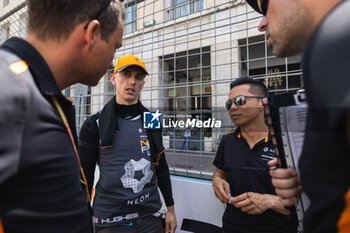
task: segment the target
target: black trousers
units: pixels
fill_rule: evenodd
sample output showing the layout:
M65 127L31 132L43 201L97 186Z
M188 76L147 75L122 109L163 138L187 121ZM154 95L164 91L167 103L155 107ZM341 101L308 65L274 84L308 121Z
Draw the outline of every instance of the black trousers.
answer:
M162 220L159 218L155 217L152 215L148 217L147 217L134 221L131 222L131 225L126 225L126 224L110 227L103 228L101 227L96 228L96 233L162 233Z

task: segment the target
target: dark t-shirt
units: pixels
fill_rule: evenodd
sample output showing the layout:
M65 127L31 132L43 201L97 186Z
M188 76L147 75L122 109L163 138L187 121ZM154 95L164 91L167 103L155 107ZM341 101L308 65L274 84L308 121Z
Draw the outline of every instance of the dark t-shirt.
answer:
M350 1L342 1L325 19L316 30L310 39L306 48L303 63L303 74L309 107L304 146L299 164L303 189L310 199L311 204L304 217L304 233L337 232L337 224L344 208L344 197L350 186L350 152L346 137L346 109L350 107L350 74L349 70L350 58Z
M213 164L218 168L226 172L227 176L227 180L230 185L231 195L235 197L246 192L254 192L264 194L271 194L275 195L274 187L272 185L267 162L275 157L275 151L271 139L267 137L263 140L259 142L251 149L245 139L240 134L238 129L225 134L222 138ZM271 210L268 210L259 215L252 215L242 212L240 208L236 208L232 205L228 204L223 217L223 228L224 232L246 233L254 233L258 232L281 233L296 232L296 225L292 223L290 216L286 216Z
M17 84L9 85L5 90L0 88L0 99L9 103L13 107L18 106L17 111L7 111L12 108L1 107L0 112L0 168L0 214L6 233L87 233L92 232L92 226L87 201L80 183L78 162L66 129L56 109L51 102L49 95L55 95L60 103L69 123L71 129L75 135L74 111L71 103L61 93L46 63L41 56L30 44L19 38L13 38L5 42L6 52L0 49L0 66L2 74L7 73L6 75L1 75L1 85L16 79ZM29 69L13 68L17 67L27 67L18 62L22 59L28 64ZM7 75L12 67L13 74ZM19 90L12 85L20 85Z

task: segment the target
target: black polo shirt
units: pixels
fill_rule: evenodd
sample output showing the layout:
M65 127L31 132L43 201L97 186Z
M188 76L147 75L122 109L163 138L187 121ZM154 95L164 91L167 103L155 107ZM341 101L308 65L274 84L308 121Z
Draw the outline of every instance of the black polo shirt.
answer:
M306 47L303 60L303 75L309 107L304 145L299 164L303 189L312 202L304 217L304 231L309 233L338 232L339 228L339 223L345 207L350 208L349 200L345 204L345 195L350 192L350 151L346 132L347 128L346 118L347 112L350 108L350 75L349 71L350 57L350 1L341 1L336 8L329 13L313 34ZM349 225L350 219L346 218L345 222Z
M14 233L20 232L31 233L87 233L92 232L88 206L79 178L80 174L76 156L66 129L56 109L50 101L50 96L55 95L60 103L67 118L71 129L76 139L73 105L61 93L47 64L37 50L24 40L17 38L13 38L6 41L0 50L0 67L2 74L1 80L3 84L15 81L18 85L8 85L6 89L0 92L0 99L5 100L16 108L6 107L0 109L0 114L8 116L6 118L0 117L0 126L4 133L0 137L0 160L5 172L0 172L0 215L2 219L5 232ZM29 70L23 68L25 63L29 66Z
M266 138L260 141L251 149L245 139L241 136L239 128L237 130L226 133L222 138L213 164L218 168L226 172L227 176L227 180L230 185L231 195L237 196L246 192L254 192L264 194L276 194L272 185L267 162L275 157L275 151L271 140L267 134ZM265 232L276 233L296 232L296 225L291 223L290 216L282 215L272 210L268 210L259 215L251 215L243 212L238 208L233 205L228 204L223 217L223 228L224 232L247 233Z

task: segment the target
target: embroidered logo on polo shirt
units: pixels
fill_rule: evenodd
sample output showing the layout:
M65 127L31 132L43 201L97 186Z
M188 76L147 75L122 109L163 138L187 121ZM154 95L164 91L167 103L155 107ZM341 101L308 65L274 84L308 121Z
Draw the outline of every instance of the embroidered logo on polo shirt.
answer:
M274 156L263 154L259 156L261 157L260 158L263 160L265 160L269 161L273 159L274 158L276 157Z
M262 155L261 153L260 157L262 160L269 161L276 157L275 154L275 150L271 148L265 147L262 150Z

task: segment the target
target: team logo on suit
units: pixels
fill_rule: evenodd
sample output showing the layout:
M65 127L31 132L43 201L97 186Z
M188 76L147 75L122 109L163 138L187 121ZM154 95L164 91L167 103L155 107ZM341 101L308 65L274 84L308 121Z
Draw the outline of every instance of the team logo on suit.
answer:
M136 161L132 159L127 163L124 165L125 173L121 178L121 181L125 189L126 188L130 188L132 189L134 193L138 193L142 191L145 185L151 181L153 175L153 171L151 169L151 165L150 161L147 160L143 158L141 160L137 161ZM137 171L142 171L143 175L143 176L140 180L136 179L135 178L135 172Z

